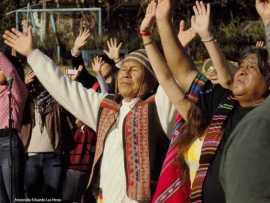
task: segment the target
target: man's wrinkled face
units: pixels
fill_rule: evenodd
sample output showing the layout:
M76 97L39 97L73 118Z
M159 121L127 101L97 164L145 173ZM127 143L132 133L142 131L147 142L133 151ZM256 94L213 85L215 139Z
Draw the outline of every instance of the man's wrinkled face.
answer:
M6 78L3 71L0 70L0 85L2 85L6 84Z
M245 97L249 99L256 99L262 97L264 94L267 88L266 83L258 65L258 59L256 55L257 54L249 54L244 58L240 64L239 70L235 73L233 84L233 89L232 89L234 96L239 97Z
M145 70L143 66L141 64L134 60L131 59L129 60L124 61L121 67L118 72L118 74L117 81L120 95L121 95L125 98L134 98L143 94L142 89L143 84L144 82Z

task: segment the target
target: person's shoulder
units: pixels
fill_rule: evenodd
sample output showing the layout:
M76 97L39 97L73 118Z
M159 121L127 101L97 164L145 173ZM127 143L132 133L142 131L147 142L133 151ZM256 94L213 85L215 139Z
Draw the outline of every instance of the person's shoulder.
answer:
M240 144L249 140L252 142L253 141L265 140L265 137L269 137L270 127L270 100L269 98L269 102L265 103L258 107L253 110L246 115L237 126L230 137L227 143L227 149L232 143L236 144Z
M257 122L262 120L269 121L270 123L270 95L263 103L254 109L246 115L243 119L243 123L245 124L246 122L255 123L253 122L257 123Z

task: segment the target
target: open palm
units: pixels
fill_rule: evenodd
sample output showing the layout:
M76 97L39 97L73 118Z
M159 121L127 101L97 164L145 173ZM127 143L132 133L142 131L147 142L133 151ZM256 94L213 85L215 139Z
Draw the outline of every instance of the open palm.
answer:
M120 59L120 50L123 44L121 41L120 44L116 38L112 38L108 40L107 41L107 45L108 49L107 50L103 50L103 51L108 57L116 62L116 61Z
M146 32L150 31L151 28L153 24L155 17L156 13L156 9L157 5L154 1L151 1L148 5L148 7L147 7L145 16L140 26L140 32Z
M101 67L103 64L104 63L101 57L97 56L95 57L94 57L93 61L91 63L93 71L97 74L100 74L101 70Z
M78 50L86 44L88 39L90 35L90 34L89 30L83 30L85 31L80 31L79 35L77 37L74 42L74 49Z
M193 29L199 34L201 38L208 38L210 34L210 4L207 4L207 6L201 1L196 1L196 5L193 6L194 14L195 14L191 19L191 23L192 29Z
M11 31L6 30L3 36L4 39L6 40L3 42L24 56L28 56L32 53L33 49L32 32L32 28L30 25L27 29L27 33L23 33L13 28Z

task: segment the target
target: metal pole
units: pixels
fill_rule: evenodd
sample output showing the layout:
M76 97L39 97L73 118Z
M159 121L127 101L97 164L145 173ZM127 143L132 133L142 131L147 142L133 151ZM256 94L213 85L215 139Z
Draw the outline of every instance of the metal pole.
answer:
M41 9L31 9L31 12L67 12L84 11L99 11L102 9L95 7L91 8L53 8L49 9L51 8ZM27 12L27 9L19 9L14 12ZM12 12L8 13L11 14L11 13Z
M98 33L100 37L102 34L102 21L101 10L99 7L98 13L98 17L99 21L98 26Z
M20 13L16 12L16 29L19 30L19 14Z

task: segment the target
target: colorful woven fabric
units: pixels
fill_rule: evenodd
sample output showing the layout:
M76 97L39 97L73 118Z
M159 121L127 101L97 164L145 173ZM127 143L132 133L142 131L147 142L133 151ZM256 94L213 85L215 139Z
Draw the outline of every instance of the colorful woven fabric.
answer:
M176 125L174 131L171 137L171 144L166 156L165 160L163 164L157 187L154 195L152 199L152 203L185 203L189 202L190 188L190 182L185 182L183 179L183 171L179 163L178 156L178 147L179 147L176 143L178 137L181 136L181 130L184 126L184 120L179 115L176 119ZM198 74L193 82L189 92L187 93L186 97L195 103L198 101L198 98L202 88L207 80L202 74Z
M100 106L101 106L102 109L100 115L97 132L97 137L96 148L91 174L89 180L89 184L91 183L94 173L98 163L101 158L103 152L106 136L107 136L109 131L116 121L120 107L117 103L109 99L104 99Z
M156 190L156 191L152 199L152 203L187 203L189 199L190 189L190 183L186 182L182 179L183 175L183 171L180 165L180 163L178 159L178 145L172 145L169 149L166 156L162 169Z
M158 117L154 96L153 96L144 101L139 101L126 116L123 124L124 126L123 131L124 137L123 137L126 172L127 192L128 198L138 201L150 201L153 191L156 187L158 174L160 174L161 167L167 150L168 144L166 147L168 140L163 130ZM98 135L97 140L95 156L89 183L93 186L97 186L99 179L92 181L92 178L96 178L98 175L99 162L102 157L105 141L107 136L118 117L120 105L108 97L101 102L100 108L99 121L97 131Z
M127 115L126 120L126 124L124 129L126 137L124 139L126 147L125 148L126 162L131 164L126 165L127 181L128 188L130 188L128 191L128 197L137 197L140 199L151 199L151 187L149 179L150 175L150 163L149 156L150 158L149 147L149 139L147 135L149 134L149 129L148 116L149 110L148 105L139 105L135 108Z
M236 103L231 97L227 97L217 108L217 109L213 116L209 126L208 127L201 151L200 164L198 171L197 171L195 179L192 185L191 200L191 202L196 203L201 203L202 201L202 189L205 178L207 174L208 169L210 165L214 159L216 154L216 152L221 141L223 136L223 130L224 124L229 115L233 109Z

